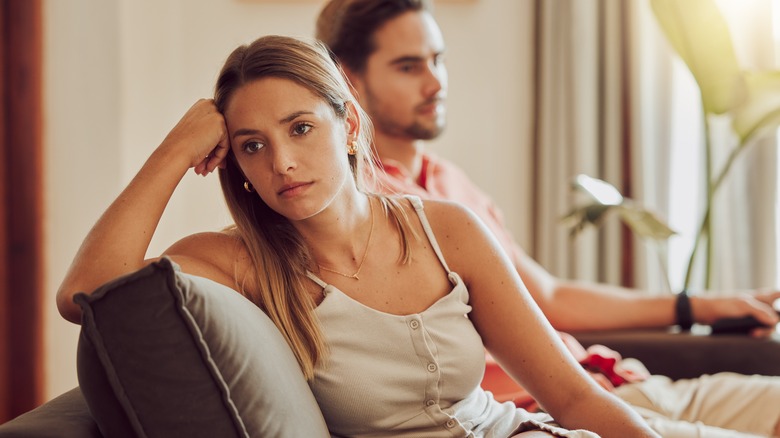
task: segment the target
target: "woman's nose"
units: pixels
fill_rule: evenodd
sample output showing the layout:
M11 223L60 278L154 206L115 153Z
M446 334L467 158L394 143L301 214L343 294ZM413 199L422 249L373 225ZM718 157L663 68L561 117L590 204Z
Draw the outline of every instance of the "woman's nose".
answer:
M292 152L286 147L283 145L279 147L273 147L273 170L275 173L282 174L286 173L296 168L297 164Z

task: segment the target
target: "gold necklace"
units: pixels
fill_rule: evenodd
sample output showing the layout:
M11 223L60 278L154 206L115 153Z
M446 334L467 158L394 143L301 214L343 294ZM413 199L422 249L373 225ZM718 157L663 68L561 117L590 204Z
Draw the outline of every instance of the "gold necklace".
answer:
M351 278L359 280L359 274L365 261L370 244L373 231L374 227L374 223L373 204L369 197L369 203L371 219L371 224L369 234L363 256L358 266L357 271L353 274L346 274L330 268L323 266L318 263L318 267L323 270L331 272L347 278Z
M359 274L365 261L370 244L374 228L374 223L373 204L369 198L369 203L371 219L371 224L369 234L363 256L361 260L355 273L351 275L343 273L327 267L317 264L320 269L334 273L344 277L359 280Z

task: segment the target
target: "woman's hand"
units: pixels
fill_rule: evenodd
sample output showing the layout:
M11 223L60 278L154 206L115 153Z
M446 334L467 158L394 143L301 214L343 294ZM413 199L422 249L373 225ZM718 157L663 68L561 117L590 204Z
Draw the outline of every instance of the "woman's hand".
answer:
M159 148L180 148L182 154L186 154L189 158L189 166L194 168L195 173L204 176L212 172L218 167L224 167L224 160L228 153L230 146L225 120L223 116L217 109L213 99L200 99L190 108L166 137Z
M192 166L199 175L207 175L219 166L223 166L228 152L229 142L224 118L217 110L212 99L201 99L191 107L147 160L134 178L103 214L87 235L72 263L58 291L57 300L59 310L66 319L78 323L80 319L80 308L72 302L73 295L80 291L92 291L109 280L138 269L146 264L145 256L166 206L185 173Z

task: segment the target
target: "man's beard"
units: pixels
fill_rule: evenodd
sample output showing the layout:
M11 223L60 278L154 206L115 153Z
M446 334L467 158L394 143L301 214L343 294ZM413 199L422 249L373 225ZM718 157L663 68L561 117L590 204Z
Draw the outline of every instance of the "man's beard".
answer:
M446 124L442 121L441 123L437 123L432 127L426 127L419 123L414 123L403 130L404 133L411 138L422 140L432 140L438 137L443 131Z
M389 119L381 117L372 118L375 129L379 130L387 135L398 137L403 137L418 140L432 140L438 137L443 131L446 125L444 116L442 115L431 125L423 124L416 121L407 126L402 126Z
M414 120L409 126L403 126L396 122L389 117L384 117L385 111L381 108L382 104L377 104L378 100L370 90L367 90L366 95L365 108L370 117L375 129L394 137L402 137L417 140L432 140L438 137L444 130L446 123L446 117L444 111L437 117L431 125L424 124Z

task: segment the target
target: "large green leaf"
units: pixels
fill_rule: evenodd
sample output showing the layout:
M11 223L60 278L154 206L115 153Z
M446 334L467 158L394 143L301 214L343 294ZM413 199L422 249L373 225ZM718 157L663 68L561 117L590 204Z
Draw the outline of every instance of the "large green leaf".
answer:
M608 211L618 207L610 205L606 205L598 203L592 203L592 204L576 207L562 218L562 221L570 223L571 228L570 232L570 236L573 237L583 230L589 225L596 226L602 225L601 224Z
M577 189L587 194L598 203L604 205L609 205L613 206L622 204L624 200L623 196L615 186L607 182L600 179L594 178L584 174L579 174L574 179L572 183L573 188Z
M571 224L570 236L575 236L589 225L600 226L609 213L617 213L620 220L624 223L637 235L642 238L657 240L665 240L676 233L652 212L638 205L632 200L621 195L617 188L605 181L581 174L575 177L572 184L573 188L589 195L594 202L576 207L561 219Z
M637 206L632 203L624 203L618 211L621 220L637 235L642 238L657 240L665 240L677 233L672 229L652 212L643 208Z
M749 99L733 111L733 126L740 139L741 144L747 144L752 137L766 129L777 127L780 122L780 71L766 71L764 72L745 72L744 77L747 84Z
M590 204L576 207L561 219L565 222L569 222L571 229L569 234L573 237L589 226L599 227L610 213L617 214L619 219L640 238L663 241L677 233L666 224L653 213L631 202L626 202L620 205L606 205L595 202Z
M651 6L658 21L668 40L689 68L700 88L705 113L722 114L743 103L746 98L746 88L737 60L727 23L713 0L651 0Z

